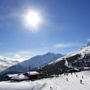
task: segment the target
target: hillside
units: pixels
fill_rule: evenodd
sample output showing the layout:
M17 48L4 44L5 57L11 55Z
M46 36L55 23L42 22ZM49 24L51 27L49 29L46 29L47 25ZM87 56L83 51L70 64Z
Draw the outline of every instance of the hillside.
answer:
M56 60L57 61L52 62L45 66L37 70L40 71L41 71L46 74L55 74L67 72L68 69L69 71L69 68L75 68L79 69L81 67L90 67L90 46L88 46L90 45L86 46L69 54L63 57ZM66 62L67 60L67 64L66 66Z
M47 65L49 63L54 61L59 58L63 56L62 54L56 54L49 52L43 55L40 55L33 57L30 59L20 63L20 65L24 67L24 68L31 69L32 69L43 66L43 65Z

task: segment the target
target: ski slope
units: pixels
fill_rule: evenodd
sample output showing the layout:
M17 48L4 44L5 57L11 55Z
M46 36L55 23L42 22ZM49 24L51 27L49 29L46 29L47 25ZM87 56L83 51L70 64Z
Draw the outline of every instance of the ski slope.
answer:
M82 71L84 72L80 72L75 74L73 72L72 76L70 73L67 77L67 75L62 75L58 77L56 77L44 79L33 81L29 81L15 82L5 81L7 82L3 81L5 82L0 82L0 90L90 90L90 71ZM80 80L82 80L82 84L81 85ZM83 75L83 80L82 78Z

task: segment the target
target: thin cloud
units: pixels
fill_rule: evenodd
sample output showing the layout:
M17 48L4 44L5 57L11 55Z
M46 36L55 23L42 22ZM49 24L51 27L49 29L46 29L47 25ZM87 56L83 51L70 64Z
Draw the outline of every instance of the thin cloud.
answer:
M26 51L12 52L8 52L3 54L3 56L7 56L11 58L13 60L17 60L21 62L22 61L27 60L37 55L42 55L50 51L46 49L41 50L43 49L35 49L37 50Z
M13 13L9 13L6 15L0 15L0 20L6 20L12 18L21 17L20 14L21 13L11 12Z
M80 46L80 43L59 43L53 46L56 48L64 48L71 47Z

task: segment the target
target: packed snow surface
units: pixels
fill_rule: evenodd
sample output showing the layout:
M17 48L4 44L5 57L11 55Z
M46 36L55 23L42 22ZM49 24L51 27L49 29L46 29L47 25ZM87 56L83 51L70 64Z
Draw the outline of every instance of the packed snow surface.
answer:
M85 71L83 72L75 73L66 75L62 75L58 77L56 77L44 79L33 81L28 81L16 82L12 81L14 82L8 81L0 82L0 90L90 90L90 71Z

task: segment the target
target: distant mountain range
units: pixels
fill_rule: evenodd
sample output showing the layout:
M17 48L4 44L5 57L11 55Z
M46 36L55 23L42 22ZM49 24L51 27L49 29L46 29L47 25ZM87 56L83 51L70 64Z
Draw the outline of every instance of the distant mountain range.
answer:
M43 55L40 55L33 57L32 58L19 63L10 67L4 71L0 73L0 75L1 75L8 73L17 73L24 72L36 69L37 68L39 68L48 64L49 63L54 61L59 58L63 56L62 54L56 54L49 52ZM11 61L11 60L10 59L10 61Z

